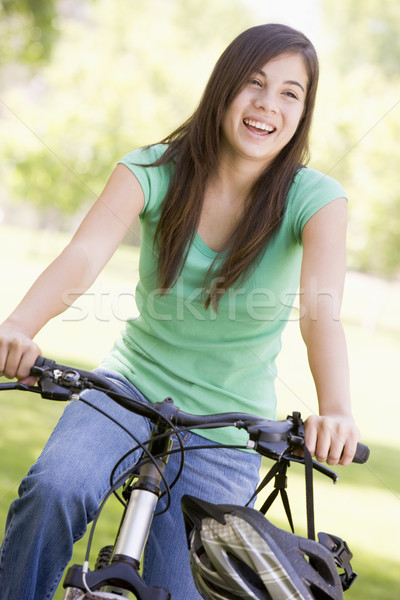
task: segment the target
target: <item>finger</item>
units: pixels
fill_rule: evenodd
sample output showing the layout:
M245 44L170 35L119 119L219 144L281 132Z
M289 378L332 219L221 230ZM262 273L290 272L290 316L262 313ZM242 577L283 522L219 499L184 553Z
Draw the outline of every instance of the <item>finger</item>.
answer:
M40 348L36 344L32 344L32 345L26 352L22 354L18 368L16 374L16 376L20 381L28 379L30 376L30 371L36 360L41 353ZM35 377L30 381L36 381Z
M318 462L327 462L328 457L331 444L331 433L328 427L327 428L324 423L323 426L318 429L315 453L315 456Z
M38 380L38 377L32 376L27 376L29 377L19 380L20 383L30 386L34 386Z
M326 460L327 464L332 465L337 465L340 461L343 453L344 443L343 439L336 433L332 433L330 444Z
M35 343L31 342L28 344L23 343L16 337L9 345L4 367L4 375L10 379L17 378L20 380L29 376L31 368L40 352L39 348Z
M4 376L10 379L15 378L20 363L21 357L21 352L18 346L14 345L12 349L10 349L6 357L3 372Z
M315 456L316 447L317 439L317 424L318 418L314 416L310 416L305 422L305 444L311 455L311 456Z
M0 376L3 376L5 367L7 353L4 341L0 340Z
M343 448L342 454L339 461L339 464L345 466L351 463L353 459L356 452L357 446L358 436L351 436L346 442Z

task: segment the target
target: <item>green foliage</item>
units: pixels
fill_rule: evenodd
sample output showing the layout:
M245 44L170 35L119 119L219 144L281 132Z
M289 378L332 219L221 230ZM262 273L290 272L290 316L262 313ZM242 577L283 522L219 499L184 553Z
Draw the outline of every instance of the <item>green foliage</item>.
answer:
M325 22L334 35L332 42L333 49L338 51L336 55L336 66L341 73L349 73L367 64L384 75L385 79L390 79L399 75L400 49L399 34L400 12L400 4L394 0L365 0L361 3L357 0L348 0L344 2L335 4L328 0L322 0Z
M37 208L39 213L63 216L82 212L100 192L116 161L130 149L159 140L185 120L195 108L215 61L228 42L246 27L260 22L244 0L221 0L205 3L201 0L117 0L47 1L21 0L0 0L0 73L4 89L0 101L2 136L0 151L0 195L10 202L26 202ZM314 0L321 13L321 37L316 43L321 62L321 81L311 148L313 165L342 182L349 195L349 267L395 278L400 268L400 200L397 183L398 141L400 134L400 41L400 4L394 0L348 0L339 4L327 0Z
M400 45L398 33L400 26L400 4L391 0L370 0L360 3L356 0L333 4L327 0L322 0L325 43L321 53L322 78L313 146L316 166L340 180L349 194L350 222L349 237L350 267L389 277L397 275L400 269L400 193L396 183L398 174L398 140L400 136Z
M83 2L78 17L58 14L57 24L62 34L54 46L52 61L20 86L9 86L4 98L3 125L8 132L6 145L0 151L3 158L3 179L14 199L27 200L43 211L55 207L62 213L72 213L99 194L117 159L134 147L158 141L177 126L193 112L214 63L226 43L248 24L243 16L239 0L220 0L217 4L180 0L116 1L98 0L94 3Z
M58 34L56 23L56 0L0 0L0 64L12 61L21 61L32 65L36 65L50 57L52 47Z

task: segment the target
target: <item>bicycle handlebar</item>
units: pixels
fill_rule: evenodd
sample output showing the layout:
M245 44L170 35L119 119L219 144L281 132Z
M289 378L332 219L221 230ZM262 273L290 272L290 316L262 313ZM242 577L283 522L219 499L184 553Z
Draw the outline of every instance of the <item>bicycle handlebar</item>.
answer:
M245 429L249 435L250 441L248 446L263 455L278 460L289 453L293 460L297 460L292 454L295 450L304 446L304 427L299 413L294 413L285 420L273 421L245 413L227 413L200 415L195 415L183 412L176 406L170 397L161 402L151 405L125 395L120 387L104 377L93 372L58 364L54 360L38 357L30 373L39 379L37 385L33 386L17 383L1 384L2 389L18 389L40 393L43 398L65 401L72 399L79 399L80 392L86 389L100 389L125 408L155 422L161 418L170 422L173 426L188 428L216 428L226 426L233 426L239 429ZM359 442L353 462L361 464L367 462L370 452L369 448ZM317 469L331 476L331 471L317 464Z

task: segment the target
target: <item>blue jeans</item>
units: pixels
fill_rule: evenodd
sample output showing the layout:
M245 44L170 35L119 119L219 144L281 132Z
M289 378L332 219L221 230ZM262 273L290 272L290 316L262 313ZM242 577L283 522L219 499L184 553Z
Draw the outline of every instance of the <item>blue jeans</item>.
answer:
M7 520L5 535L0 553L0 587L2 600L51 600L65 569L71 559L73 543L83 536L101 501L109 490L109 479L112 468L123 455L136 445L130 436L111 420L81 402L71 402L67 407L38 460L21 483L18 498L11 505ZM165 587L171 591L173 600L201 599L192 580L180 501L181 496L186 493L217 503L246 504L256 486L259 476L260 459L258 455L233 449L207 449L187 452L183 473L171 492L172 502L168 512L154 519L144 558L144 578L148 583ZM90 391L85 393L85 397L123 425L142 441L148 440L151 429L151 423L121 407L102 393ZM122 386L125 393L144 399L139 391L120 375L108 372L108 376ZM115 479L135 464L142 453L138 450L120 463ZM187 448L200 444L210 446L214 442L190 433L184 436L184 443ZM172 454L167 465L166 474L169 481L173 480L179 465L179 454Z

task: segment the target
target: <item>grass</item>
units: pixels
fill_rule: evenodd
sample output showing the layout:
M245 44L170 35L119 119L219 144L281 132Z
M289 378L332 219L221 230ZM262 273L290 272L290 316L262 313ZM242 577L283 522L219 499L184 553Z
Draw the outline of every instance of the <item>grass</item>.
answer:
M328 531L346 539L354 555L352 563L359 576L355 584L345 595L346 600L392 600L397 597L400 584L399 516L400 502L400 438L398 432L400 417L397 374L400 345L400 304L392 300L398 297L398 288L392 284L390 291L380 282L358 275L351 275L344 305L344 319L348 340L352 377L354 411L363 434L363 441L371 447L371 458L367 465L355 465L338 469L339 483L335 486L319 474L315 474L316 531ZM117 254L96 285L79 303L77 308L54 320L38 337L43 353L62 362L76 364L86 368L94 366L109 348L123 326L123 319L129 313L137 270L137 250L123 247ZM3 529L8 506L16 495L19 482L39 453L63 409L62 405L43 401L40 397L16 392L6 392L0 397L0 528ZM64 238L57 234L32 232L0 227L0 262L4 292L0 298L0 321L5 317L33 279L62 246ZM294 321L288 325L284 338L284 349L280 357L277 387L281 417L298 409L305 416L316 409L315 395L297 325ZM301 467L295 464L289 471L289 496L297 530L302 534L305 530L304 482ZM96 531L93 556L102 545L112 543L120 508L118 503L112 499ZM276 525L286 528L283 509L277 500L268 516ZM82 562L86 545L85 539L76 544L73 561ZM376 293L376 285L386 289L386 300L379 293L379 303L369 301ZM55 599L63 598L59 589Z

